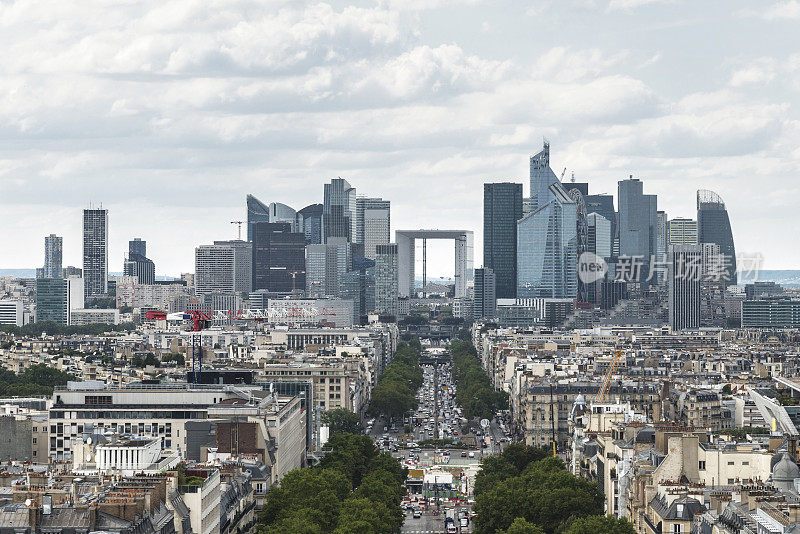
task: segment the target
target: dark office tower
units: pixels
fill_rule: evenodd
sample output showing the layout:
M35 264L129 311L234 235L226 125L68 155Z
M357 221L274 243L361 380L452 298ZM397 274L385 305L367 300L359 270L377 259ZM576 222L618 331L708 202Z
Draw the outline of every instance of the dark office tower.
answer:
M702 250L701 245L670 245L668 252L668 287L669 317L671 330L676 331L700 327L701 303Z
M632 178L618 182L618 199L619 207L618 228L620 265L632 276L625 276L635 282L639 282L642 289L649 285L648 278L650 276L651 260L657 253L657 195L643 195L643 182ZM655 283L655 276L651 282Z
M129 249L128 256L123 265L123 274L126 276L135 276L140 284L155 284L155 271L154 262L146 257L146 242L139 238L129 241Z
M84 209L83 214L83 263L84 293L86 299L103 297L107 294L108 271L108 209Z
M593 213L597 213L610 222L611 226L611 236L613 242L613 238L616 234L616 214L614 206L614 199L613 195L603 194L595 194L593 195L586 195L584 198L586 205L586 209L587 215Z
M296 225L299 231L304 234L306 244L322 244L322 224L323 204L313 204L303 208L297 212L297 216Z
M324 186L323 223L323 236L325 241L332 237L344 237L350 242L355 234L356 214L356 191L345 179L337 178Z
M252 228L255 223L262 222L270 222L269 207L257 199L252 195L248 194L246 198L247 210L247 240L252 242Z
M145 257L147 256L146 249L146 242L140 238L135 238L129 242L129 256L138 255Z
M261 222L253 224L253 266L252 273L253 279L252 290L266 289L272 292L285 293L291 293L295 290L302 290L305 286L305 239L303 234L292 232L292 225L288 223L268 223Z
M491 268L483 268L475 269L474 276L474 286L473 315L475 319L492 318L496 316L496 278Z
M484 245L483 266L492 270L496 279L496 298L516 298L517 270L517 221L522 218L523 187L520 183L484 183Z
M63 238L54 234L45 237L45 260L42 275L43 278L62 278L62 264Z
M718 245L723 258L727 281L726 285L737 285L735 247L728 213L724 203L720 196L710 190L697 190L697 231L699 243L714 243Z

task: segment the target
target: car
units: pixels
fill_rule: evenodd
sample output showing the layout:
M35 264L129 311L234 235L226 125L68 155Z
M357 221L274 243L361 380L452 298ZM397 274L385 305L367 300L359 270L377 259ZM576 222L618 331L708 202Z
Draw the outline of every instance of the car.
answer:
M465 517L461 517L460 520L460 525L463 529L464 528L468 527L469 522L467 518Z
M462 451L460 455L462 457L467 457L468 455L467 451Z
M475 458L475 452L473 451L471 451L468 453L468 457L471 458Z
M413 518L417 519L421 518L421 511L416 509L413 512Z

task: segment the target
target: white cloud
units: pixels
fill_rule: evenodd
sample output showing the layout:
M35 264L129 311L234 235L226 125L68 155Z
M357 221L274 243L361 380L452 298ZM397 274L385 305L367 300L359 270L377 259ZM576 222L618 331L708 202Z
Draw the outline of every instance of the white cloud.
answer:
M676 0L610 0L607 9L610 11L619 10L628 11L633 10L646 5L665 3L674 3Z
M761 17L767 20L794 19L800 18L800 0L787 0L773 4L760 12Z

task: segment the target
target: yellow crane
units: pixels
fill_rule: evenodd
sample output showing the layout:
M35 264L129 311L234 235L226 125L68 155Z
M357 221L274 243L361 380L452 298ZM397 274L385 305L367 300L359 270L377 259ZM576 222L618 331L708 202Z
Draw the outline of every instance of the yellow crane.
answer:
M604 376L602 384L594 399L594 403L602 403L606 396L611 385L613 376L625 351L621 350L616 350L611 362Z

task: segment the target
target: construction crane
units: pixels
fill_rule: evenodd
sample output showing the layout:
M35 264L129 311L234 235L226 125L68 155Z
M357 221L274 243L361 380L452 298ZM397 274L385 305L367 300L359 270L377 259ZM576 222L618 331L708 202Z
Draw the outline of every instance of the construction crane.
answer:
M238 226L238 240L241 240L241 228L244 221L238 220L236 221L232 221L229 223L233 224L237 224Z
M297 274L306 274L306 271L302 270L293 270L289 272L289 273L292 279L292 298L295 298L296 292L295 293L296 287L296 278Z
M201 336L200 332L210 326L214 315L204 311L194 310L181 313L168 315L161 311L148 311L145 315L146 320L164 320L178 318L186 321L190 321L191 325L188 331L193 332L192 337L192 371L191 375L193 384L202 384L202 379L201 375L202 369L202 353Z
M567 170L566 166L562 172L559 181L563 182L564 177Z
M612 382L612 378L615 373L621 359L626 352L622 350L617 350L614 355L604 376L602 384L594 399L594 403L603 403Z

